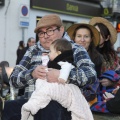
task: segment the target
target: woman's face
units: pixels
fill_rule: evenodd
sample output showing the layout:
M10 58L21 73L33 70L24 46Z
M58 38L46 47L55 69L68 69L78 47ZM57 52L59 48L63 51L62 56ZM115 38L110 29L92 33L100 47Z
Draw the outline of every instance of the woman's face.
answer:
M87 51L91 42L92 41L91 36L89 29L85 28L81 28L76 31L75 40L74 38L75 43L76 43L83 46Z
M98 26L95 26L95 28L99 31L100 35L100 39L99 46L101 49L104 45L104 43L105 41L101 34L100 30Z

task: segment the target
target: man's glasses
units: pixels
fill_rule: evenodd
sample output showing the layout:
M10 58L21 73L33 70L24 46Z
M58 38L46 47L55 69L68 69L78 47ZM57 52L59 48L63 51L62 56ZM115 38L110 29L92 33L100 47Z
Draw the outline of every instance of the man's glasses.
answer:
M43 38L45 35L46 34L49 36L53 35L55 30L59 30L59 27L55 28L54 30L50 29L46 30L46 32L40 32L38 33L38 37Z

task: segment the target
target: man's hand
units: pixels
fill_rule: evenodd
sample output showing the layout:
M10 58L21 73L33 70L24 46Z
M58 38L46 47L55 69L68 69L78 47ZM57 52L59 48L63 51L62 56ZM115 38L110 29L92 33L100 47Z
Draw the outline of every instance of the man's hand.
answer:
M105 92L103 95L103 96L105 100L104 102L105 102L110 99L115 97L114 96L114 95L108 92Z
M59 82L58 79L60 72L60 71L56 69L48 68L47 77L47 81L50 82Z
M103 86L107 86L105 87L109 86L113 86L113 82L112 82L109 80L105 78L103 78L103 79L99 81L102 85Z
M40 79L44 79L42 80L46 79L46 71L47 73L46 68L47 67L40 65L39 66L38 65L32 73L33 78L38 79L39 78Z

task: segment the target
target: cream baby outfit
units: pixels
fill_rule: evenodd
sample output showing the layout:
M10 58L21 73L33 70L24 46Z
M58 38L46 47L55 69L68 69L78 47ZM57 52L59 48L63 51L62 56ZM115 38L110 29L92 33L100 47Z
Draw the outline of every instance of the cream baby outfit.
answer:
M22 106L22 110L21 112L22 116L21 120L29 120L27 119L31 116L29 115L35 115L39 110L44 108L48 105L51 100L54 100L61 104L65 109L66 107L68 111L71 111L71 114L72 120L93 120L93 117L89 106L86 100L82 94L80 90L77 86L73 84L69 84L65 83L66 84L50 83L46 81L48 80L37 79L35 84L36 88L34 92L32 93L31 98L28 100L29 101ZM70 71L73 67L71 64L72 63L64 62L60 62L57 64L61 65L60 75L59 78L61 78L67 81ZM44 60L42 61L46 61L48 60Z

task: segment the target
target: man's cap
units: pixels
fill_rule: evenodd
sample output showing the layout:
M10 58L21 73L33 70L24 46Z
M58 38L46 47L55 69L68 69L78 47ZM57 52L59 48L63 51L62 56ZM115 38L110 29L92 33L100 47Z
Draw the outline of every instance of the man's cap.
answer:
M56 14L50 14L48 15L43 16L39 21L38 20L37 26L34 31L36 33L38 33L39 29L44 27L48 27L54 25L60 27L63 25L61 18Z

